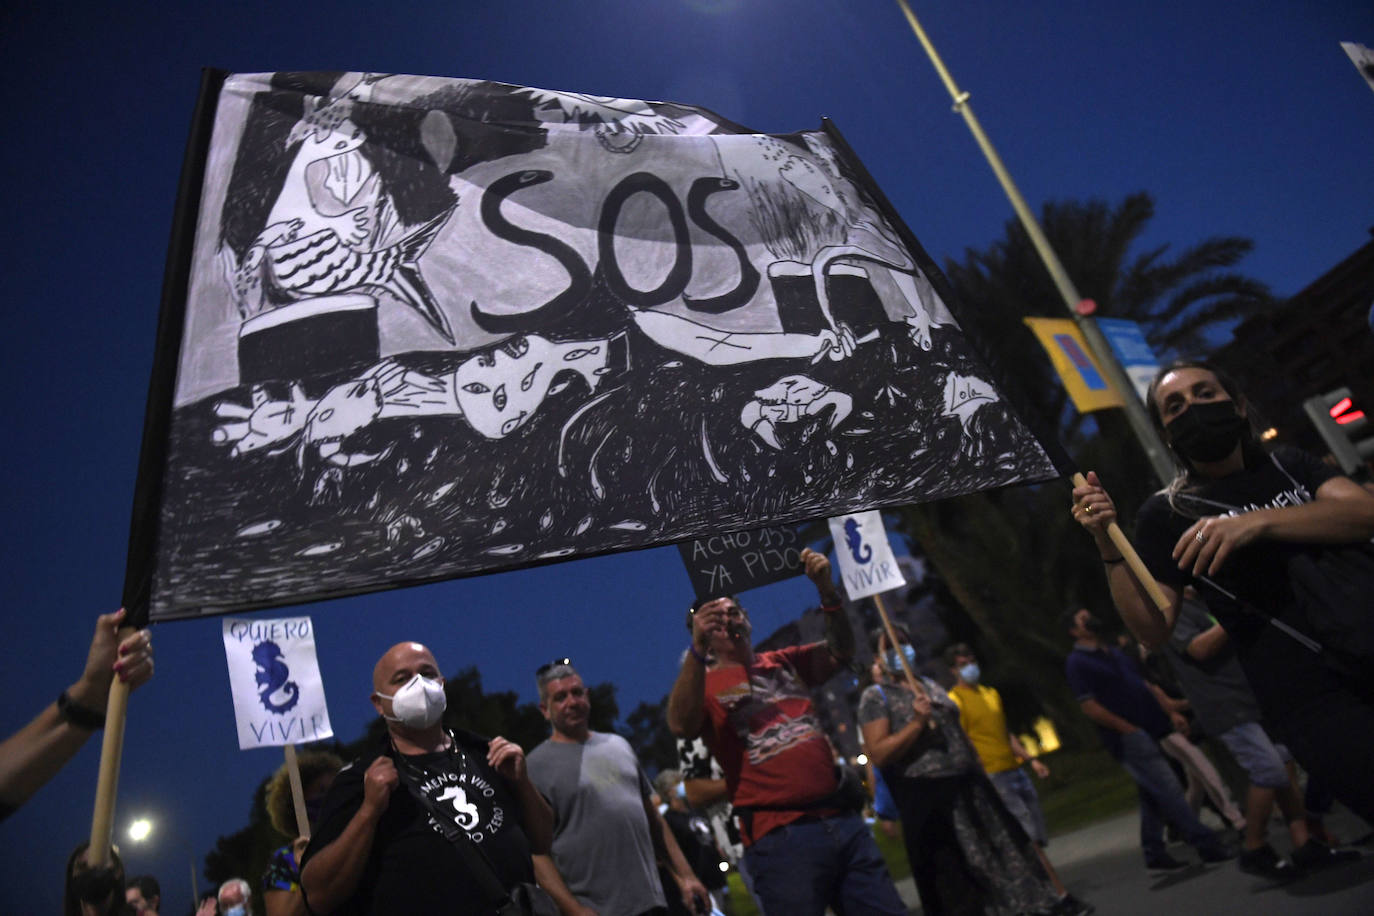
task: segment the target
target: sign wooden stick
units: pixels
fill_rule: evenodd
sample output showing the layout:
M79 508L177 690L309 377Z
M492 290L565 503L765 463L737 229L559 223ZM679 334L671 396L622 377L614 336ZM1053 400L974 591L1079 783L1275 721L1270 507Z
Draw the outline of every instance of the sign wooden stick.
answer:
M292 793L299 835L308 839L310 838L310 827L305 805L302 783L294 746L288 743L284 747L285 756Z
M909 686L913 693L921 692L923 688L918 687L917 679L905 654L900 649L895 629L885 608L880 595L876 594L872 596L879 612L889 643L897 652L898 659L907 679Z
M1171 603L1137 553L1126 535L1114 520L1108 526L1107 531L1110 539L1121 553L1133 575L1159 610L1164 613L1171 609ZM1087 486L1088 482L1082 473L1075 472L1072 479L1075 486Z
M130 686L116 677L112 682L108 698L96 797L86 861L93 867L109 865L115 804ZM132 628L124 628L116 635L119 641L133 632Z

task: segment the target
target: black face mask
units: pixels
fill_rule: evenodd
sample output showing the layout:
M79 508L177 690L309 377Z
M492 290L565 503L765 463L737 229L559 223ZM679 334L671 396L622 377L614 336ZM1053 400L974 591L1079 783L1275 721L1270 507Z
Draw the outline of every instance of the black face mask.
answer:
M1174 450L1185 459L1196 462L1215 462L1226 458L1235 449L1248 425L1247 420L1238 413L1233 401L1195 402L1171 420L1166 427Z

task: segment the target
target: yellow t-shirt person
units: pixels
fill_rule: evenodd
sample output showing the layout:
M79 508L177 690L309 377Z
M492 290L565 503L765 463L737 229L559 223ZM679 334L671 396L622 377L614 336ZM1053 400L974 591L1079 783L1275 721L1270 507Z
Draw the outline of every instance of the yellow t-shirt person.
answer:
M969 737L986 771L990 774L1002 772L1016 768L1019 763L1011 748L1001 699L997 690L983 685L971 686L959 683L949 690L949 694L959 708L961 725Z

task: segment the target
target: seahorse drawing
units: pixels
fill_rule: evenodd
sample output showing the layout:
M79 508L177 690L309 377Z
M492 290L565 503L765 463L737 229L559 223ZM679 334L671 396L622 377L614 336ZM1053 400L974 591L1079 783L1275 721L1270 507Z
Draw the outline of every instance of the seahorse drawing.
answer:
M479 809L468 801L466 793L462 788L455 786L448 786L436 800L440 802L451 801L455 812L455 818L458 826L466 831L470 831L477 826L479 819Z
M300 691L296 682L288 679L290 673L288 667L282 659L282 651L275 642L268 640L254 645L252 652L253 659L259 670L255 674L260 701L268 711L279 714L291 710L299 702ZM282 702L273 702L273 694L282 693L285 698Z
M854 518L849 518L844 522L844 527L846 543L855 561L861 564L868 563L872 557L872 550L871 546L864 544L859 529L859 524Z

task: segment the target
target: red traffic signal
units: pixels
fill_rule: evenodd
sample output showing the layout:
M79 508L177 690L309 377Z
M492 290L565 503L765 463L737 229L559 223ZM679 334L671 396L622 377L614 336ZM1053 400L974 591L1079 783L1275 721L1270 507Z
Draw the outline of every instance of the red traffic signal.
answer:
M1374 429L1368 421L1365 411L1356 406L1351 390L1344 387L1304 400L1304 409L1345 474L1355 476L1367 473L1366 461L1374 454Z
M1364 411L1353 408L1353 401L1351 397L1345 396L1328 408L1328 413L1337 424L1344 425L1353 423L1365 419Z

